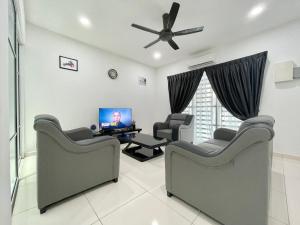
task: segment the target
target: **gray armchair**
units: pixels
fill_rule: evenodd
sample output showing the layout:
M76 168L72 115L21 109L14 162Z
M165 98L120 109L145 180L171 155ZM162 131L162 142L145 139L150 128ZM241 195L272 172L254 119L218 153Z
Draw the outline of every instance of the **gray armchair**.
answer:
M238 131L220 128L216 130L214 134L214 138L197 146L186 142L174 142L167 146L165 158L166 174L166 188L169 197L174 195L182 199L223 224L234 225L268 225L268 209L270 189L271 166L272 154L272 139L274 135L273 127L274 119L269 116L259 116L247 120L242 123Z
M93 138L91 130L87 128L83 128L67 131L63 131L58 120L54 117L50 115L40 115L35 117L34 128L37 132L37 171L38 207L43 214L48 207L54 203L93 187L107 181L118 181L119 171L120 149L120 143L116 138L108 136Z
M186 141L191 143L193 142L194 130L194 117L193 115L183 114L169 114L165 122L158 122L154 124L153 129L153 136L156 138L165 138L171 141L175 141L179 140Z

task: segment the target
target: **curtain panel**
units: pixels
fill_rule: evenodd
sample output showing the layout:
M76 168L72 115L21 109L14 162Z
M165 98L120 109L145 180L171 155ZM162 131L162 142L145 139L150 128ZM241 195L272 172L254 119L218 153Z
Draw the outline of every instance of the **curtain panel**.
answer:
M203 69L198 69L200 70L195 70L187 72L172 76L167 76L168 82L169 96L171 111L173 113L181 113L188 106L194 95L198 87L204 71Z
M188 105L192 99L198 87L204 72L206 73L210 83L218 99L225 108L234 116L242 120L257 116L259 112L260 98L267 56L268 52L263 52L257 54L227 62L196 70L190 71L176 75L168 76L169 97L171 110L172 113L181 113Z
M246 57L220 64L205 68L206 73L212 87L218 99L225 108L234 116L242 120L257 116L259 112L260 99L265 67L267 58L267 52L264 52Z

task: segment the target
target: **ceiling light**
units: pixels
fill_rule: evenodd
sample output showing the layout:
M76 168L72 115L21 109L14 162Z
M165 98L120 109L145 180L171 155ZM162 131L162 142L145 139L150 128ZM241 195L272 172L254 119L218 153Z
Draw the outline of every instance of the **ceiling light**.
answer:
M91 22L90 21L87 17L82 16L80 17L79 18L79 22L85 27L90 27L91 26Z
M161 53L159 52L154 52L153 56L155 60L156 59L157 60L161 58Z
M262 3L260 4L259 4L255 6L250 10L248 14L248 18L252 19L253 18L257 17L258 16L264 12L266 8L266 5Z

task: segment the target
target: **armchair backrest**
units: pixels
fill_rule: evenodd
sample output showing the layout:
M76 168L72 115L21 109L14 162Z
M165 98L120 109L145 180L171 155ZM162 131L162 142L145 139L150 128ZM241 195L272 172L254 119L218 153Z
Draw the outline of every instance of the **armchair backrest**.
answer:
M176 113L174 114L170 114L167 119L166 121L169 125L170 128L172 128L178 125L189 125L192 121L194 116L193 115L185 114Z
M273 117L266 115L261 115L256 117L255 117L245 120L240 126L238 131L236 135L238 136L239 135L247 129L253 128L264 127L268 129L270 133L270 139L272 139L274 134L273 126L274 126L275 121Z
M36 127L39 121L49 121L49 122L54 124L59 130L62 130L59 120L55 117L51 115L47 114L40 114L42 115L37 115L34 120L34 127L36 130Z

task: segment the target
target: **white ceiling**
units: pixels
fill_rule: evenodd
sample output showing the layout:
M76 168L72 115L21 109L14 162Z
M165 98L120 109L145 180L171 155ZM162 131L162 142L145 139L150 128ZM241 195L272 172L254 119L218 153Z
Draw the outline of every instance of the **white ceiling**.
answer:
M174 51L166 42L160 42L147 50L142 47L156 39L157 35L145 32L131 27L131 23L135 23L160 31L162 28L162 14L169 11L173 1L169 0L38 0L25 0L26 17L29 22L47 29L114 53L154 67L162 66L177 61L215 46L234 41L280 25L295 19L300 18L300 0L294 0L200 0L177 0L181 5L177 19L172 30L175 31L205 25L205 32L184 36L174 37L181 50ZM267 9L262 15L250 21L247 17L249 10L258 3L266 3ZM82 15L87 17L91 20L92 26L87 29L78 23L78 17ZM155 60L152 55L154 51L159 51L162 55L161 60Z

